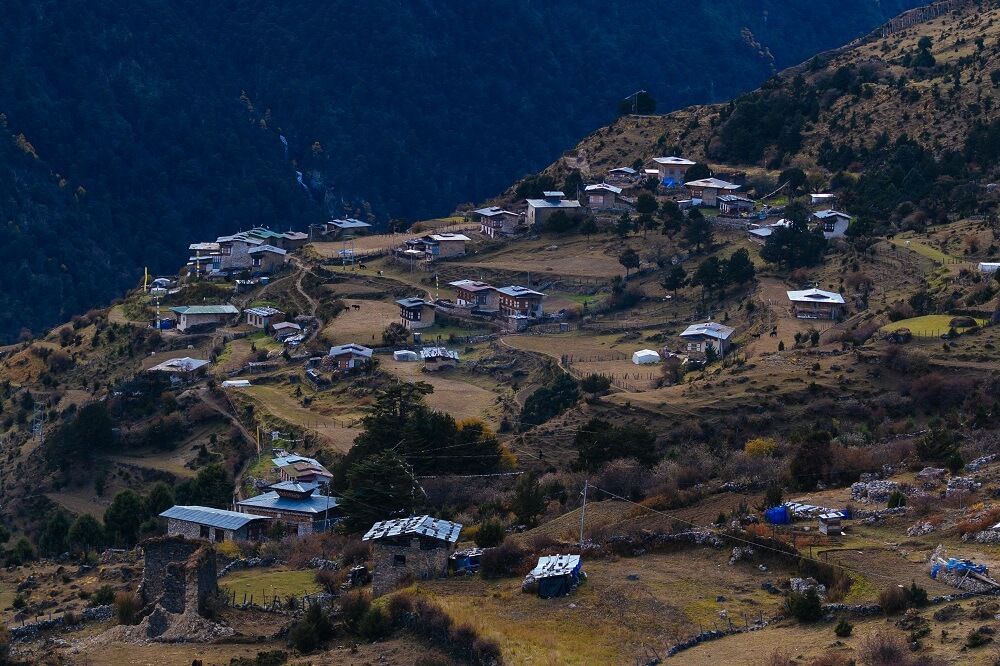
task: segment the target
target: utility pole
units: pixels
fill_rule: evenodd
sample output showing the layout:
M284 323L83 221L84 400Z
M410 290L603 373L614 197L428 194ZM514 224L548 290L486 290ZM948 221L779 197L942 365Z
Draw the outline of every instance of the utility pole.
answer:
M581 512L580 541L580 551L581 557L583 552L585 517L588 487L589 487L589 480L585 479L585 485L583 491L583 502Z

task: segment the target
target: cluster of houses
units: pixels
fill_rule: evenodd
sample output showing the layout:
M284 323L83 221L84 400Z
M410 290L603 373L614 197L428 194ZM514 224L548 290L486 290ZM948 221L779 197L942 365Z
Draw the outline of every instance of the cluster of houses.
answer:
M511 330L524 330L529 323L544 316L543 306L544 294L526 287L515 285L496 287L484 282L466 279L448 283L455 291L455 305L459 308L467 310L472 314L486 316L502 320Z
M258 227L231 235L218 237L215 241L194 243L189 246L191 254L187 263L190 277L217 279L240 273L248 272L253 276L272 275L284 267L287 253L303 246L309 241L309 235L301 232L289 231L281 233Z

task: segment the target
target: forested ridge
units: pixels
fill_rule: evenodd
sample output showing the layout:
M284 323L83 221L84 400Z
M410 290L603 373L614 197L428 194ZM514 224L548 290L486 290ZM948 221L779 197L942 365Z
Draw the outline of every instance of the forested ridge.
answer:
M640 88L650 91L662 111L694 103L723 100L755 87L775 71L858 36L917 1L848 0L837 5L803 0L618 4L594 2L463 1L275 2L271 0L129 0L25 0L7 5L0 27L0 111L4 127L0 145L0 338L14 339L22 327L38 330L108 300L134 282L146 264L155 272L173 271L184 261L187 242L254 225L298 229L349 206L364 212L366 201L379 222L390 215L414 219L446 213L460 202L488 198L524 174L539 169L588 131L612 118L618 100Z

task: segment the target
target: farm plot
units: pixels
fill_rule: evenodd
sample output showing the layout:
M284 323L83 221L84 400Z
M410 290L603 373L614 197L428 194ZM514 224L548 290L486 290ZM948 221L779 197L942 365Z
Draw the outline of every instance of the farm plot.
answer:
M470 418L481 419L495 426L496 422L492 410L497 403L498 394L469 381L465 381L461 371L454 370L441 373L426 373L422 371L422 364L418 362L399 362L383 358L381 366L406 381L423 381L434 387L434 392L426 397L427 404L434 409L448 412L459 420Z
M399 308L396 303L361 299L344 299L349 308L343 311L325 327L322 334L325 339L337 344L355 343L367 346L380 345L382 331L391 323L399 320Z
M295 399L277 387L260 385L256 385L246 388L233 390L252 397L259 408L286 422L314 432L326 440L335 451L346 452L353 445L353 441L361 431L357 428L343 426L342 422L336 421L303 406Z

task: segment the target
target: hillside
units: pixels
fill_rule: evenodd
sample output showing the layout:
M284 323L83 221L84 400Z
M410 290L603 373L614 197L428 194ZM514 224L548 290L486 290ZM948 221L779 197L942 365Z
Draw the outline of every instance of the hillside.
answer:
M459 202L481 199L547 163L576 137L612 117L619 100L642 86L668 108L727 98L757 84L773 72L865 32L915 0L850 0L835 7L802 0L756 3L729 0L677 10L663 3L636 7L596 2L499 3L433 2L316 3L72 2L55 9L40 0L12 5L0 29L0 114L4 114L0 243L11 256L1 277L0 339L13 340L24 326L36 332L123 293L147 265L155 274L176 268L193 236L211 237L236 227L300 228L331 215L372 213L383 225L389 216L419 219L449 212ZM712 76L694 75L711 61Z

